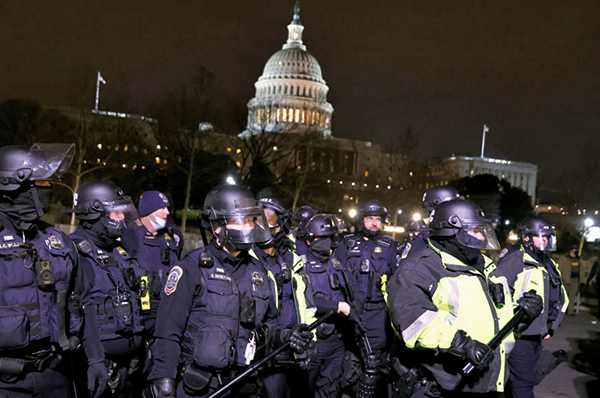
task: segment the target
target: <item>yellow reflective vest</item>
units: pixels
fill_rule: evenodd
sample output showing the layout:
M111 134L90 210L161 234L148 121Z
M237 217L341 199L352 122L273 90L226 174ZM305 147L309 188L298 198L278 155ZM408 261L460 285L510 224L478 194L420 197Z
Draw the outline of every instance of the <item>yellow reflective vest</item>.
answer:
M512 299L507 284L490 275L497 268L492 260L484 254L485 266L483 273L465 264L430 241L428 246L407 261L391 278L388 285L390 315L395 329L409 350L412 360L430 378L434 378L443 389L480 393L492 391L502 392L508 377L506 358L514 344L514 334L510 333L495 350L495 357L488 369L469 376L468 383L464 383L460 371L466 362L447 353L457 330L464 330L471 338L487 344L514 315ZM489 289L490 284L502 284L500 290L504 292L503 302L495 304Z
M537 335L544 336L559 326L567 310L569 301L567 292L561 277L559 266L553 259L549 258L559 277L554 283L560 283L560 293L558 302L551 304L549 299L551 278L546 267L528 253L522 245L515 245L505 249L501 252L497 270L494 272L494 276L500 277L508 283L515 303L527 291L534 290L541 296L544 302L544 307L542 312L521 335ZM549 322L549 315L554 312L553 320Z

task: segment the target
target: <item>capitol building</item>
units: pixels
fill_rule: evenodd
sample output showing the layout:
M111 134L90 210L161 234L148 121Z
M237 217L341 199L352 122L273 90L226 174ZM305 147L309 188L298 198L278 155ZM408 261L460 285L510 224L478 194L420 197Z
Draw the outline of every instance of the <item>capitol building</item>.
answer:
M321 68L316 58L308 52L302 40L302 35L304 28L300 21L300 14L299 4L295 4L293 21L288 25L288 38L282 49L271 56L264 68L263 73L255 84L256 94L248 103L248 116L247 131L252 134L263 132L271 132L302 133L308 131L317 131L327 136L331 134L331 122L333 107L327 100L328 86L323 78Z

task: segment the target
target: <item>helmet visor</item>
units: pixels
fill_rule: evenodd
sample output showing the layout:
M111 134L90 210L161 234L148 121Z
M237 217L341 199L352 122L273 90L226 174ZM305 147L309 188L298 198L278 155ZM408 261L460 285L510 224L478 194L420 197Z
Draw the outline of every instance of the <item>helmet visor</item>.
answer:
M531 236L532 243L535 248L541 251L556 251L556 233L545 233L541 230L539 234L532 233Z
M69 167L73 159L75 152L75 144L50 144L45 143L41 144L33 144L29 151L24 163L24 168L32 170L30 180L48 180L60 178Z
M245 244L265 242L271 240L272 236L270 232L268 223L264 214L261 208L257 207L256 208L243 214L230 215L226 217L226 222L227 236L229 241L235 244Z
M457 240L463 245L467 247L483 250L499 250L500 246L494 230L490 221L483 222L479 221L477 222L463 222L463 226L462 229L458 230L456 234Z
M112 202L103 202L102 204L104 208L105 214L101 219L104 225L110 228L120 229L136 221L139 217L136 209L131 197L126 196Z

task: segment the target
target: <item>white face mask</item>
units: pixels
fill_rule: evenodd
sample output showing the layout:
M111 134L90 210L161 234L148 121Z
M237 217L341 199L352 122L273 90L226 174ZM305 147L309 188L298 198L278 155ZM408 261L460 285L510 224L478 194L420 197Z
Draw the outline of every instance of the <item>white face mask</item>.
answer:
M164 228L166 225L167 220L165 219L160 218L156 216L155 216L153 221L153 219L149 217L149 220L152 226L155 230L156 231L158 231Z

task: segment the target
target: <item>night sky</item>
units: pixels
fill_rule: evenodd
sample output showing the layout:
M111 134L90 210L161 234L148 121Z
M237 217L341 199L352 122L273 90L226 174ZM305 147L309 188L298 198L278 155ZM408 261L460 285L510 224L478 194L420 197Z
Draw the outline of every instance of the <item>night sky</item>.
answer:
M540 168L539 185L564 191L575 190L576 198L590 200L600 208L600 96L600 0L557 1L553 0L499 1L306 0L301 3L304 45L319 61L330 90L328 100L334 107L333 136L373 141L386 146L409 127L418 138L416 158L457 155L479 156L483 123L491 127L486 142L486 155L536 163ZM0 0L0 101L11 98L35 98L48 105L71 105L84 93L91 109L94 103L95 71L99 69L108 83L102 87L101 110L146 112L154 99L187 83L202 64L216 75L219 85L245 102L254 96L254 85L269 57L281 48L287 38L287 25L292 19L294 1L172 0L168 1L90 0Z

